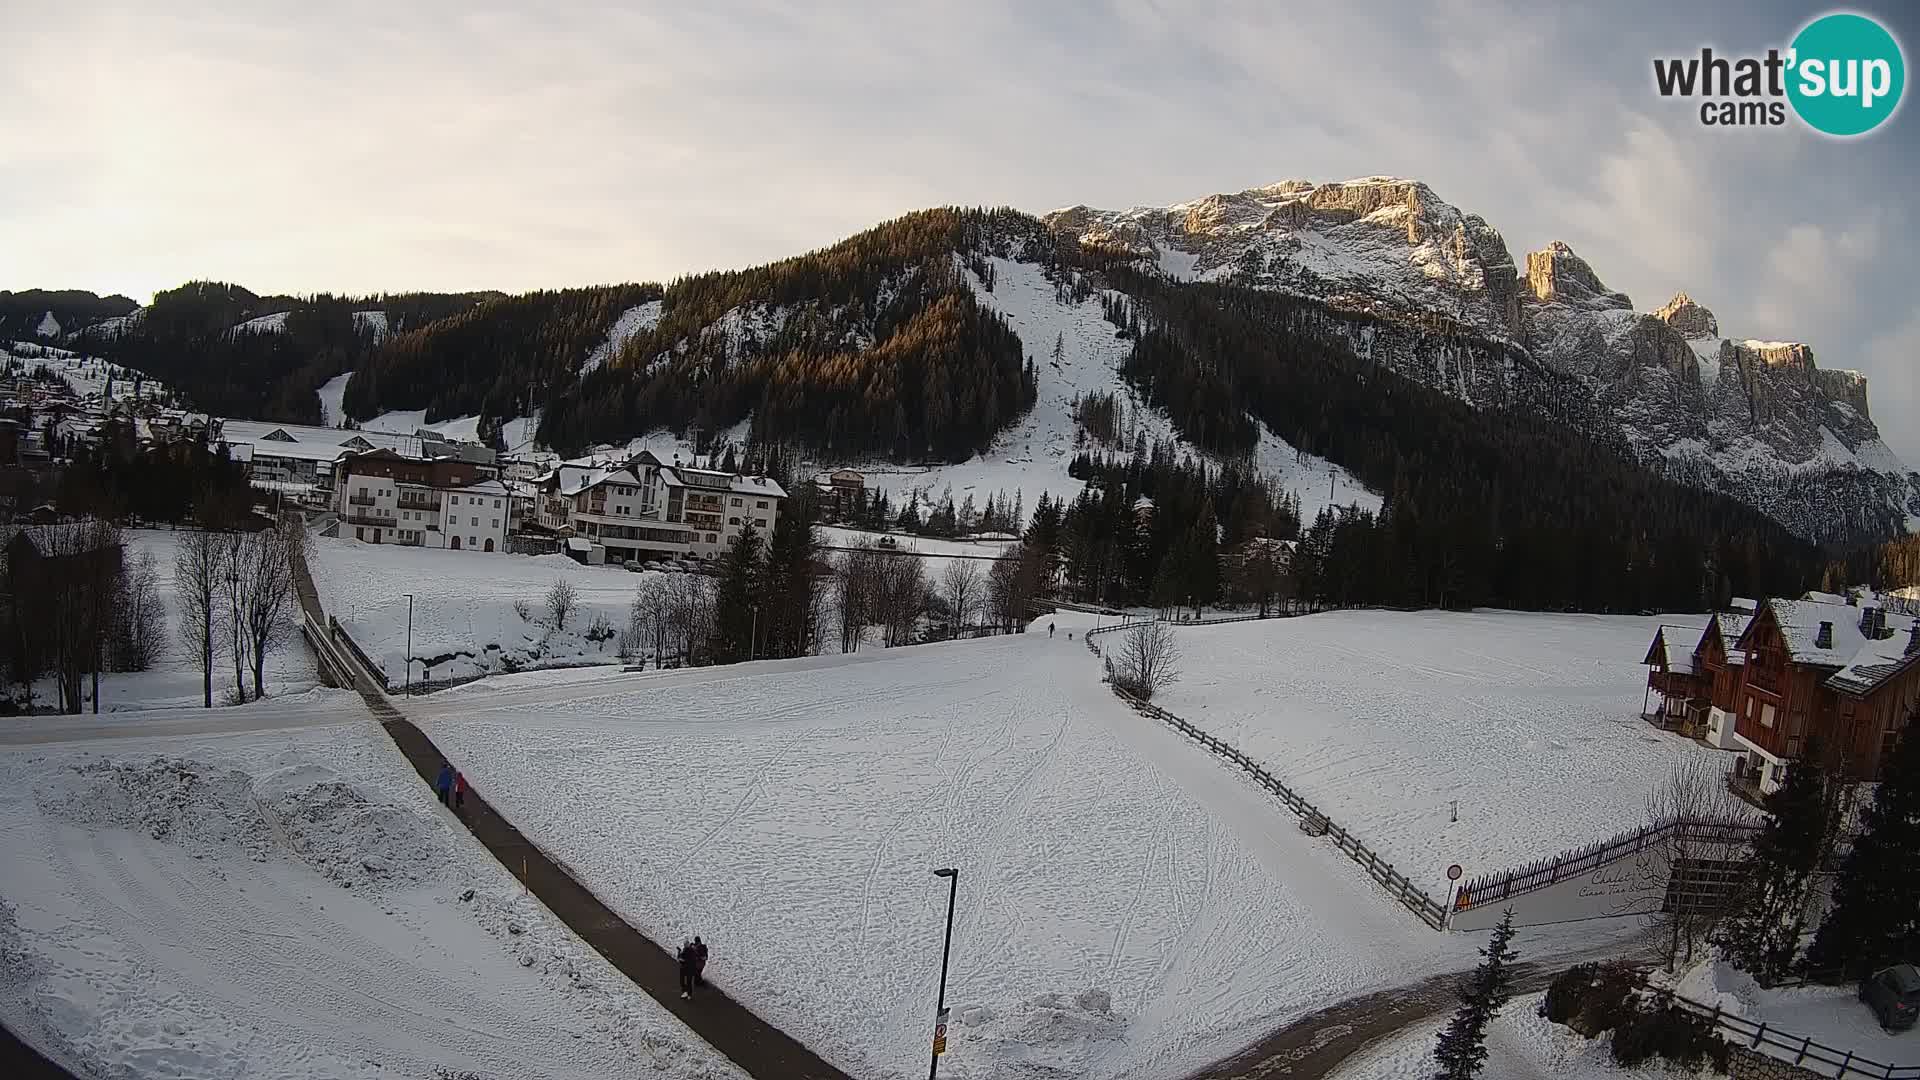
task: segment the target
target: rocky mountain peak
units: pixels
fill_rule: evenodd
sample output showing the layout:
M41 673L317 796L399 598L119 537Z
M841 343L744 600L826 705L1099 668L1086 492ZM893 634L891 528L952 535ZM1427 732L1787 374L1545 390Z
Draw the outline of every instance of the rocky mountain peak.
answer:
M1625 294L1608 290L1588 263L1563 241L1555 241L1545 249L1528 253L1526 277L1529 289L1537 301L1548 304L1561 303L1596 309L1630 309L1633 305Z
M1655 317L1661 319L1689 340L1719 338L1719 327L1716 318L1711 311L1698 304L1683 291L1678 293L1664 306L1654 312Z

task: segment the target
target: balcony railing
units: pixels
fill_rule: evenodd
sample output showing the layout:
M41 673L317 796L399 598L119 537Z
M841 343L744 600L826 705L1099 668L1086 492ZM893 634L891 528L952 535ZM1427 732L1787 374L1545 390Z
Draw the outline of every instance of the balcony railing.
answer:
M360 525L368 525L391 528L395 526L397 520L391 515L383 516L379 515L359 513L349 513L345 519L351 524Z
M358 506L371 506L375 505L375 497L368 495L353 495L349 497L349 503Z
M401 496L397 503L401 509L439 511L442 507L442 503L437 499L428 499L416 497Z

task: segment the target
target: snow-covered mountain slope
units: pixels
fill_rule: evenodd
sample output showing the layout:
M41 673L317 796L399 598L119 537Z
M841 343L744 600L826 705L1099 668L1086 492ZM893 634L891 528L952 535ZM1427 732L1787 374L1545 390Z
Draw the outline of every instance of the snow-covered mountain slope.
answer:
M329 427L340 427L345 425L346 417L343 406L343 400L347 384L354 373L349 371L332 378L318 388L316 392L319 399L323 425Z
M1866 378L1857 372L1819 369L1804 343L1721 339L1716 319L1683 293L1657 312L1640 312L1563 242L1529 254L1521 271L1499 233L1482 218L1449 205L1420 181L1373 177L1339 183L1291 181L1166 207L1108 211L1080 206L1047 215L1052 229L1087 244L1134 254L1142 264L1175 279L1225 280L1317 298L1336 310L1365 311L1385 318L1391 331L1356 331L1351 342L1358 353L1480 406L1512 380L1513 356L1575 380L1643 463L1677 479L1738 497L1812 540L1843 540L1888 535L1920 523L1920 476L1888 450L1868 414ZM1450 368L1435 356L1448 350L1495 354ZM1477 348L1457 344L1463 333L1484 340Z
M231 332L236 334L247 333L281 333L285 331L289 311L282 311L250 319L235 325Z
M0 347L0 370L16 366L21 373L44 370L63 379L82 397L106 394L111 387L113 401L140 400L170 401L173 392L158 380L106 360L63 349L27 342L13 342Z
M600 367L611 357L617 354L637 335L653 328L659 321L663 307L662 301L654 300L626 309L608 330L606 340L591 352L582 366L580 373L584 375Z

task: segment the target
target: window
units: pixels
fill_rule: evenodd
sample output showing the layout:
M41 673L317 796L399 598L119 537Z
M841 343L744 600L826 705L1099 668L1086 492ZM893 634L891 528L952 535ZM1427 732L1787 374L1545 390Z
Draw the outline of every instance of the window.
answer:
M364 485L357 488L357 495L364 497L367 495L367 490Z
M470 548L477 544L477 538L469 535L467 543Z
M492 503L492 508L498 510L501 505L500 500L496 499Z
M470 524L475 527L479 526L478 525L479 519L476 515L470 518Z
M453 505L459 505L459 498L456 494L456 496L450 496L450 503Z
M763 510L768 508L767 500L758 500L755 508Z
M491 527L495 529L499 528L500 523L498 518L491 519Z
M741 507L743 504L743 500L738 497L733 497L730 504L733 507Z
M1766 704L1761 707L1760 714L1760 721L1763 727L1772 728L1775 722L1775 707L1771 704Z
M705 542L709 544L713 544L717 542L717 538L715 534L711 533L707 533L705 537Z
M364 541L365 537L363 527L355 527L355 536L356 540Z
M765 519L755 519L755 525L757 528L764 529L767 527L767 523Z
M729 517L728 522L729 526L737 526L741 523L741 519L736 516L734 517Z

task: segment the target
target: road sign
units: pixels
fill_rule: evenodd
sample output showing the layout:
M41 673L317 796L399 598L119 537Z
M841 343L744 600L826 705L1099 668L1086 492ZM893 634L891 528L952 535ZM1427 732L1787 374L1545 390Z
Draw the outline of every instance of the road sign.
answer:
M1453 881L1457 881L1462 877L1463 869L1460 864L1451 864L1446 873L1448 880Z
M946 1048L946 1035L947 1023L950 1010L942 1007L938 1012L932 1045L932 1051L935 1056L943 1055Z

